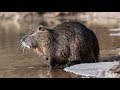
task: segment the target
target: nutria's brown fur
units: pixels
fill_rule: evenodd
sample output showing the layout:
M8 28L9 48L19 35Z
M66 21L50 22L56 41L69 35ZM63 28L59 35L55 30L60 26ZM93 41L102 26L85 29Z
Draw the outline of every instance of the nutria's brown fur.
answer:
M79 63L83 63L98 62L99 58L99 48L98 41L94 32L90 30L85 26L78 22L65 22L63 23L58 25L52 29L48 29L44 27L41 26L36 30L31 33L28 34L22 38L22 44L27 47L35 49L35 51L39 52L39 54L43 55L48 62L49 66L52 68L56 68L60 67L62 68L66 66L68 66Z

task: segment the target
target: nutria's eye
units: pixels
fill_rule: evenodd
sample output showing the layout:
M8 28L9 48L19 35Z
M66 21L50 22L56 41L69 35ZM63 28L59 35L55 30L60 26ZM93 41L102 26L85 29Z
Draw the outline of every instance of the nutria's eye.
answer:
M43 25L40 25L38 28L39 31L44 31L44 29L45 29Z

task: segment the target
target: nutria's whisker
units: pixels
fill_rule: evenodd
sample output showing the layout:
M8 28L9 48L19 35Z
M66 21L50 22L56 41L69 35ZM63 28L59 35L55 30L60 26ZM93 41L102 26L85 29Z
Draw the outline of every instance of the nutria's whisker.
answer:
M23 47L23 55L24 53L25 47Z
M17 45L18 47L21 43L19 40L17 43Z
M22 45L22 41L17 41L17 45L18 47L21 43Z
M27 49L30 54L30 50L32 49L29 48Z
M17 40L17 45L21 44L22 42L20 39L18 42Z
M20 43L17 48L18 53L22 45L22 43Z
M16 42L18 43L22 41L20 40L18 41Z
M30 48L25 48L26 50L25 49L26 53L24 54L28 53L32 53L30 51Z
M26 55L28 52L28 50L25 46L25 50L24 48L25 52Z
M17 41L17 43L21 42L19 41L21 40Z
M24 47L24 52L23 50L24 53L22 54L26 54L26 47Z

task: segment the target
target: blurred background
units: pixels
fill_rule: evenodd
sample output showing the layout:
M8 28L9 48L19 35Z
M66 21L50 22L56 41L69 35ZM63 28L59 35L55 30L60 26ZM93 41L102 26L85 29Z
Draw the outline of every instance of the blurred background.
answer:
M53 78L57 77L62 78L72 77L71 78L79 77L73 74L67 73L61 70L54 70L40 69L42 67L43 63L45 63L42 57L37 55L31 50L32 51L25 50L23 51L22 47L19 47L20 43L20 39L28 32L31 26L33 26L37 27L41 24L44 25L49 28L52 28L61 23L67 21L76 21L80 22L86 26L90 29L94 31L98 39L100 47L100 57L101 61L109 61L120 60L119 56L120 54L120 12L0 12L0 77L12 77L27 78L31 77L48 78L50 77Z

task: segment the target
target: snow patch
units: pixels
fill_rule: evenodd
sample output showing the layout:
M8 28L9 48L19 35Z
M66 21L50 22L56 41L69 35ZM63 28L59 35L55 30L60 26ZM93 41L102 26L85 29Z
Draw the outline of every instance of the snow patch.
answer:
M89 77L105 78L115 78L117 75L118 77L118 75L110 71L110 69L116 65L120 64L116 61L114 62L105 62L93 63L89 63L79 64L64 68L65 71L67 72L71 72L82 76Z

